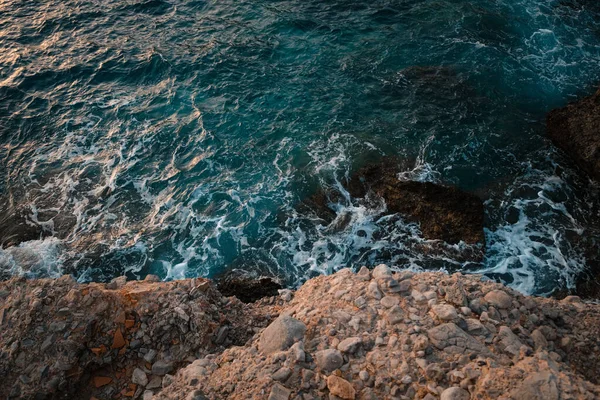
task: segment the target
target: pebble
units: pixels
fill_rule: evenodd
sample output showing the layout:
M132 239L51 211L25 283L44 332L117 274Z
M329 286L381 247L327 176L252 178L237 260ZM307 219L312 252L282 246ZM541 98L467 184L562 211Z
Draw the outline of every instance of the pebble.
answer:
M382 298L382 294L380 290L379 289L378 284L374 281L373 281L368 284L367 291L368 296L374 299L378 300Z
M148 378L145 372L139 368L135 368L133 371L132 376L132 383L134 383L138 385L145 386L148 384Z

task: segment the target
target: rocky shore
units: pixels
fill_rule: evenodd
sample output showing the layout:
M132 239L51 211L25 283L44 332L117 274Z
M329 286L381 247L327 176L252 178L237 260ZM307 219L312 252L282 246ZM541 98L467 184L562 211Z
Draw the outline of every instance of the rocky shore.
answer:
M576 296L558 300L524 296L508 288L475 275L397 272L382 264L371 271L363 267L356 272L347 269L309 280L298 291L283 290L277 295L246 304L234 297L223 297L212 281L202 279L162 282L151 276L144 281L127 282L121 277L110 283L79 284L70 278L32 280L14 278L0 284L0 398L47 399L419 399L600 399L600 305L583 302Z

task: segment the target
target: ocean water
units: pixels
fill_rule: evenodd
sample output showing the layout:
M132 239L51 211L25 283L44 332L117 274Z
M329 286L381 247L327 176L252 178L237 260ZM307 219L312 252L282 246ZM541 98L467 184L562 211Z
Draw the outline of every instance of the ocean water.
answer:
M544 135L545 113L591 91L600 80L600 8L594 0L535 0L255 1L105 0L25 1L0 1L0 275L55 276L69 272L81 280L106 280L122 274L138 279L152 272L166 279L216 275L232 267L276 275L293 286L310 277L349 266L389 263L399 268L459 270L484 273L527 293L546 294L557 288L570 287L594 257L598 233L598 187L581 175ZM451 184L480 195L486 202L486 257L482 263L465 265L448 251L427 251L441 244L423 239L417 226L385 211L385 205L370 210L346 195L343 182L359 167L382 156L412 161L399 178ZM325 222L299 204L318 191L341 193L328 206L349 223L340 229L328 229Z

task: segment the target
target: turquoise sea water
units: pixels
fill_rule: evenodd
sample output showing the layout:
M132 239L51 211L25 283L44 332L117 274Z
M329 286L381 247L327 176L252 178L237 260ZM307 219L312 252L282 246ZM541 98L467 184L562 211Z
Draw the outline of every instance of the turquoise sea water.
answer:
M589 260L598 235L597 191L544 136L545 113L593 90L600 79L600 7L592 0L557 0L235 1L122 0L0 1L0 275L54 276L70 272L82 280L108 279L125 273L134 278L153 272L166 279L214 275L233 267L276 274L292 286L311 276L345 267L389 262L396 266L484 272L526 292L543 294L570 285ZM400 178L452 184L486 199L487 254L483 264L464 267L450 256L429 254L416 226L365 208L347 197L329 205L335 212L351 214L351 222L339 232L297 205L317 190L337 188L359 167L383 155L416 162Z

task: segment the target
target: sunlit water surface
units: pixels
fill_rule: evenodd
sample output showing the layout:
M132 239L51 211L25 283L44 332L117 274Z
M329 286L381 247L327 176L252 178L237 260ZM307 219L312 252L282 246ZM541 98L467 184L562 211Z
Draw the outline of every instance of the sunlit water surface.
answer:
M600 8L595 1L557 0L237 1L122 0L3 1L0 9L0 275L55 276L70 272L82 280L108 279L125 273L133 278L155 273L166 279L215 275L231 267L275 274L294 286L310 276L346 267L386 262L400 267L478 271L504 281L525 292L546 294L558 287L567 287L584 267L598 237L596 190L544 136L545 113L593 90L600 77ZM338 232L298 205L316 191L337 189L358 167L386 155L416 163L400 177L452 184L485 198L487 253L483 264L464 266L453 258L421 251L432 243L422 239L417 226L343 198L328 205L339 214L350 213L350 224Z

